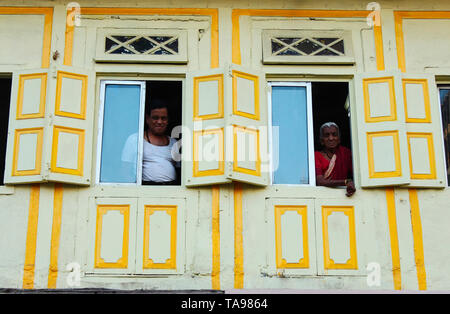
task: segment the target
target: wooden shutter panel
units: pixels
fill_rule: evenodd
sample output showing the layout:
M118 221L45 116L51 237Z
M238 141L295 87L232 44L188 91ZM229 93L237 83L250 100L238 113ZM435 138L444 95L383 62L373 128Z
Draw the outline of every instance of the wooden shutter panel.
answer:
M186 186L195 186L211 184L217 184L231 182L226 176L225 171L225 137L226 129L225 108L227 84L226 73L223 69L205 70L187 73L186 84L187 91L186 122L187 131L183 133L182 148L184 176Z
M49 69L32 69L34 70L19 71L13 72L9 123L4 182L8 184L19 183L44 182L43 152L44 144L44 131L46 123L45 114L48 95L49 77Z
M440 108L436 85L434 76L425 74L416 74L402 73L402 87L405 111L405 115L410 172L410 187L445 187L446 183L445 175L446 171L443 148L440 114Z
M53 74L52 95L53 99L49 104L49 116L51 120L48 133L49 145L46 151L49 168L48 181L54 181L86 185L90 185L91 169L92 129L94 101L95 75L90 71L83 69L78 69L71 67L59 66Z
M267 105L266 101L267 95L266 90L265 77L263 73L233 65L229 69L231 76L231 101L228 119L228 136L229 142L227 142L227 176L234 180L263 186L269 184L269 175L270 171L268 153L268 128Z
M401 82L401 74L397 72L378 72L373 74L367 73L355 76L356 114L359 146L358 152L360 160L361 186L366 187L403 185L409 183L409 165L407 151L406 129Z

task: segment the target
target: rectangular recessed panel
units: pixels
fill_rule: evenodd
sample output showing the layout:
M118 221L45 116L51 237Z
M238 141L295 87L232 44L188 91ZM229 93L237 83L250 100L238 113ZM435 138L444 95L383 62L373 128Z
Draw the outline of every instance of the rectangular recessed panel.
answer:
M427 80L425 79L403 79L403 87L405 107L406 118L406 122L423 123L431 123L429 94Z
M213 129L209 130L199 131L194 132L193 151L193 177L197 176L220 175L224 174L224 138L223 129Z
M224 109L223 104L224 100L223 99L224 96L223 91L223 74L215 75L202 77L198 77L194 78L194 119L213 119L222 118Z
M407 133L409 152L410 159L410 163L411 179L436 179L436 170L434 154L433 138L431 133Z
M74 118L85 119L87 95L87 75L82 75L59 71L57 78L57 91L55 109L55 113L56 115Z
M245 117L252 119L258 120L260 119L259 112L259 80L257 76L252 75L245 73L237 71L233 71L233 114Z
M53 144L52 148L51 171L61 173L81 176L83 172L84 146L85 130L70 128L59 126L55 126L53 132Z
M26 74L20 75L19 80L19 87L17 105L17 119L26 119L44 117L45 105L46 98L47 78L47 73L39 73L37 74Z
M236 171L248 174L259 176L260 172L260 166L259 135L259 130L256 130L237 126L233 126L233 131L234 154L233 159L233 170Z
M12 174L13 176L30 175L35 175L40 174L41 168L42 149L43 139L43 128L31 128L29 129L18 129L15 131L14 148L14 156Z
M369 168L369 177L374 178L397 177L401 176L400 153L398 131L389 131L387 132L379 132L367 133L368 160Z
M396 112L396 104L394 88L394 77L389 77L385 78L363 79L364 97L365 118L366 122L372 122L393 121L397 119Z

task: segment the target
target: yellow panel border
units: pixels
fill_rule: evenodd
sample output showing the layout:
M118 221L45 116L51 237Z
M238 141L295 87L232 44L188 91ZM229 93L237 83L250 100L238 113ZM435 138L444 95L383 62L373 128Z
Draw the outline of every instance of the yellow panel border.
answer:
M47 73L35 73L31 74L23 74L19 75L17 104L16 117L17 120L24 119L43 118L45 115L45 108L47 88L47 80L48 76ZM35 113L27 114L22 114L23 108L23 104L24 86L25 80L30 80L33 79L41 79L40 99L39 106L39 111Z
M432 123L431 119L430 98L428 86L428 79L402 79L403 92L404 96L405 116L405 122L410 123ZM418 84L422 85L423 93L424 94L425 118L408 118L408 113L406 87L407 84Z
M355 227L354 206L322 206L322 218L323 238L324 260L324 269L358 269ZM330 257L329 241L328 228L328 217L334 212L341 212L348 217L349 227L350 254L350 258L348 259L346 263L335 263Z
M367 139L368 158L369 174L369 178L379 178L400 177L402 176L401 163L400 151L399 142L399 135L398 131L381 131L379 132L370 132L366 133ZM372 139L375 137L384 137L387 136L392 136L394 142L395 164L395 170L388 172L375 172L374 165L374 159L373 144Z
M216 290L220 290L220 187L216 185L212 187L212 271L211 275L212 285L212 289Z
M218 74L214 75L204 76L199 77L195 77L193 80L194 90L193 95L194 93L193 106L193 117L194 121L199 120L219 119L224 117L224 78L223 74ZM203 82L208 82L210 81L218 81L218 112L213 114L199 115L199 84Z
M241 63L240 38L240 27L239 18L242 16L259 16L280 17L284 17L329 18L367 18L372 11L356 10L315 10L275 9L232 9L232 63L240 65ZM381 17L378 23L374 24L374 38L376 54L377 70L381 71L385 69L384 60L383 41L382 36Z
M256 120L260 121L260 115L259 82L259 78L258 76L234 70L232 72L232 92L233 114L247 118ZM254 109L255 113L253 114L241 111L238 110L238 105L237 101L238 97L237 92L237 78L245 79L253 82L254 88Z
M309 268L309 258L308 235L307 212L307 205L274 205L275 223L275 235L276 243L275 241L276 249L276 264L277 268ZM298 213L302 218L302 227L303 257L296 263L288 263L282 256L282 245L281 222L281 216L287 211L293 211Z
M117 8L119 7L111 8L98 8L80 7L80 15L184 15L182 16L191 15L211 16L211 68L217 68L219 65L219 40L218 35L219 31L218 20L218 9L202 8ZM72 65L73 43L74 33L74 26L67 23L66 25L65 38L64 61L64 65L68 66ZM74 13L75 9L74 7L72 10L68 10L67 15L68 16Z
M435 156L433 138L433 134L431 133L411 132L407 132L408 150L409 154L410 174L411 179L437 179ZM425 138L427 141L428 151L430 166L430 174L413 174L412 159L411 146L410 139L412 138Z
M55 289L57 284L58 270L58 255L60 243L62 216L63 187L61 183L56 183L54 187L53 215L52 229L51 240L50 257L50 261L48 277L48 289Z
M0 7L0 15L44 15L43 43L42 44L42 57L41 64L42 68L48 68L50 64L51 46L52 33L53 15L53 7Z
M387 188L386 191L386 195L387 209L389 229L391 249L393 282L395 290L401 290L401 268L399 248L399 243L398 234L396 213L395 200L395 193L393 188Z
M55 125L53 129L52 153L51 158L51 171L57 173L67 174L71 175L82 176L83 175L84 153L85 134L85 130ZM58 145L59 133L67 133L74 134L78 135L78 160L77 169L62 168L57 166Z
M397 51L398 67L402 72L406 72L405 46L404 36L403 29L403 20L406 19L450 19L450 11L394 11L395 34Z
M176 205L145 205L144 208L144 233L143 264L143 269L176 269L176 265L177 231L177 211L178 209ZM169 215L171 220L170 243L170 258L167 259L165 263L155 263L149 256L149 242L150 220L150 216L156 212L154 211L161 211L165 212Z
M88 76L86 75L78 74L67 72L62 71L58 71L57 76L56 96L55 105L55 115L72 118L81 119L85 120L86 116L87 96ZM80 113L66 112L61 110L61 104L62 82L63 78L79 80L82 82L81 92L81 96Z
M193 177L198 177L218 175L223 175L225 172L224 149L224 128L218 129L212 129L197 131L193 131ZM218 162L219 166L217 169L212 169L200 171L199 168L199 136L209 135L210 134L217 134L219 137L219 158Z
M95 268L128 268L128 253L129 231L130 204L118 205L108 205L98 204L97 207L96 230L95 250L94 265ZM101 258L101 245L102 237L103 217L107 212L112 210L116 210L120 212L124 218L124 224L122 246L122 256L115 262L105 262L103 258Z
M242 202L243 188L241 182L234 182L234 255L234 289L244 289L244 257L243 234L243 221Z
M397 107L395 93L394 81L394 77L383 77L379 78L369 78L363 79L364 108L365 110L365 121L369 123L375 122L396 121L397 119ZM389 87L389 91L390 109L391 114L389 116L373 117L370 116L370 105L369 88L369 84L377 84L380 83L388 83Z
M41 172L41 167L43 144L43 139L44 131L43 127L34 128L18 129L15 130L14 141L13 157L12 166L12 176L16 176L39 175ZM35 169L27 170L18 170L17 165L19 154L19 150L20 136L24 134L37 134L36 152L35 161Z
M260 146L260 135L258 129L253 129L241 126L233 125L233 171L234 171L254 176L261 176L261 167ZM255 149L256 153L255 170L244 168L238 166L238 153L237 134L238 132L249 133L256 137L256 145Z

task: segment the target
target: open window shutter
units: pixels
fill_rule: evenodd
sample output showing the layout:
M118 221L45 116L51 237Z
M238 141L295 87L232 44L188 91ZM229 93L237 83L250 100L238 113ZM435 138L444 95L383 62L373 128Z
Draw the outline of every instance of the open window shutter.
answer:
M233 65L231 65L229 70L231 77L226 78L231 81L231 102L227 103L227 123L228 127L227 132L227 176L233 180L264 186L269 184L269 175L270 171L269 167L268 148L268 119L266 99L267 98L265 78L263 73Z
M231 182L226 176L225 169L225 137L226 129L225 110L227 83L224 69L208 70L188 73L186 78L187 102L186 113L185 118L187 129L183 134L182 147L183 164L185 183L186 186L197 186L211 184L217 184Z
M46 156L48 173L46 180L85 185L90 185L91 167L92 125L93 119L95 76L91 71L64 66L57 66L52 72L51 95L47 112L50 122L48 127L47 138Z
M445 187L446 182L445 177L446 172L445 163L443 156L443 146L441 129L440 110L439 101L434 76L425 74L415 75L417 74L402 73L402 83L405 113L407 144L409 154L410 178L410 187Z
M409 163L408 159L404 107L402 93L401 76L400 72L378 72L373 74L366 73L355 76L355 88L356 104L355 108L357 119L361 181L361 187L390 186L407 184L410 182L409 175Z
M9 123L7 147L4 182L8 184L19 183L41 182L44 181L43 153L44 145L45 114L48 95L49 77L49 73L48 69L34 69L25 71L17 71L13 73Z

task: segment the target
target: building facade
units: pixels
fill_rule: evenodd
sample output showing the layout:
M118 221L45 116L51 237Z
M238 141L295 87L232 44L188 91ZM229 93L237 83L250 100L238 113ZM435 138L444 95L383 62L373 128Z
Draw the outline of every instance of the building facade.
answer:
M447 136L449 120L450 68L450 3L443 1L256 1L136 1L131 5L125 1L1 1L0 6L0 71L4 176L0 192L0 288L30 289L107 288L111 289L208 290L250 289L347 290L446 290L450 288L449 244L450 201ZM183 148L177 151L181 168L181 182L175 186L142 186L142 150L146 108L154 97L170 102L171 134ZM319 126L328 120L340 124L341 143L351 149L356 193L348 198L343 189L315 185L314 151L320 149ZM132 149L126 149L131 170L124 172L124 144L131 138Z

